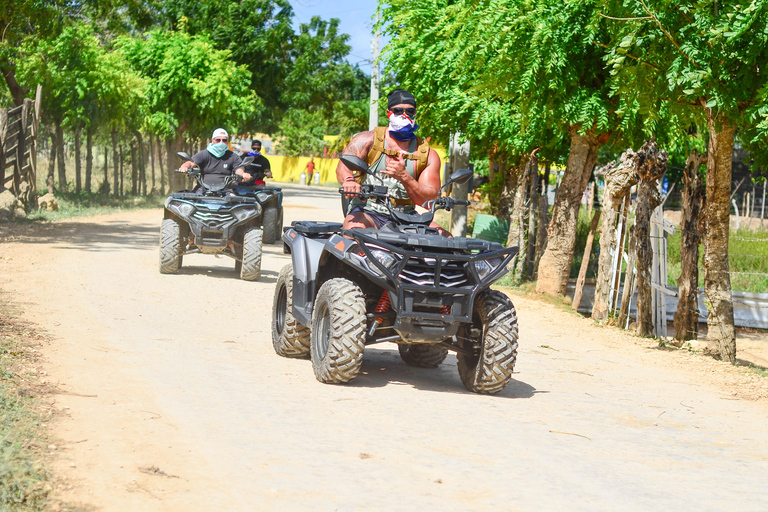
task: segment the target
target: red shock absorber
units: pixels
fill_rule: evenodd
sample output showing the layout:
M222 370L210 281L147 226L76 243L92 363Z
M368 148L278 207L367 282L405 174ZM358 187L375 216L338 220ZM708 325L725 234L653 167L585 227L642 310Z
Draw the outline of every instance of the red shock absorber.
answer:
M390 299L387 291L384 290L380 299L375 309L375 313L383 313L389 310L391 306ZM380 317L375 319L370 328L368 332L368 337L373 337L378 326L383 322L383 318Z
M451 306L449 305L444 305L440 310L441 314L447 315L450 314L451 310Z
M389 296L387 291L384 290L380 299L375 309L375 313L382 313L386 312L390 309L391 305ZM380 321L383 319L377 319Z

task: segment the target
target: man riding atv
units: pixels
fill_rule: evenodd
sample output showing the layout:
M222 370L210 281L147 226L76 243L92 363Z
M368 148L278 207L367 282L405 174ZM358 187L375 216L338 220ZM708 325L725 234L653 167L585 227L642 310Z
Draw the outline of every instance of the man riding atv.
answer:
M251 151L240 153L241 157L249 156L253 157L253 161L245 169L246 173L250 174L251 178L241 183L240 186L247 186L251 185L262 186L266 185L264 178L272 178L271 167L267 158L261 153L262 145L261 141L254 139L251 144Z
M195 154L190 161L186 161L179 168L180 172L188 172L190 168L197 166L203 171L203 178L206 184L218 185L224 182L226 178L234 173L240 176L245 180L251 179L251 175L244 170L241 157L229 149L228 143L228 134L223 128L217 128L212 135L211 142L206 149Z
M361 192L361 183L384 184L389 188L389 193L394 199L396 209L405 213L413 212L416 206L438 198L441 182L440 176L441 162L435 150L430 148L428 142L415 135L416 100L412 94L402 89L395 89L388 96L387 115L389 119L389 127L380 127L355 135L342 154L358 156L366 161L371 172L356 179L353 172L340 160L336 172L338 180L351 199L343 225L343 229L362 228L380 228L390 220L389 211L381 205L370 202L366 203L355 196ZM432 223L444 236L451 236L436 224Z

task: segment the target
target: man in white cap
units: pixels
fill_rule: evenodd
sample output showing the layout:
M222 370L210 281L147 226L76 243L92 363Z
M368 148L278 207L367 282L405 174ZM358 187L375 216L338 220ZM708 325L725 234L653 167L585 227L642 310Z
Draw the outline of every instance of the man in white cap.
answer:
M244 170L240 156L236 153L230 150L228 144L228 134L223 128L217 128L213 133L210 143L206 149L192 156L192 161L188 161L181 165L179 170L185 172L195 165L201 169L203 173L203 178L207 184L216 185L223 183L226 177L235 174L239 174L245 180L249 180L252 176Z

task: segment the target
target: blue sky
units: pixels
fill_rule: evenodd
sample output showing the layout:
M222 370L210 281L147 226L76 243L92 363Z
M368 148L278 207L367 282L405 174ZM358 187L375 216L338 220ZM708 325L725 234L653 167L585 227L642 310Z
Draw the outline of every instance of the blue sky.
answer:
M289 0L295 12L295 24L309 22L312 16L317 15L325 20L340 18L339 30L343 33L349 34L351 38L348 44L352 47L351 54L347 57L350 63L359 65L362 70L370 75L371 71L372 50L371 52L373 16L376 10L377 0ZM383 48L384 39L381 44Z

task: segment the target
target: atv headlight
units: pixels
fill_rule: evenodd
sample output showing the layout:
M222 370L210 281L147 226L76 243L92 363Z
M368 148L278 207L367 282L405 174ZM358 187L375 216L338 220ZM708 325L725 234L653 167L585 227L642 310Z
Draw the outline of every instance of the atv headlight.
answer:
M498 268L502 260L499 258L495 258L490 260L481 260L474 263L476 271L481 280L485 279L489 275Z
M252 206L242 207L233 209L232 212L235 217L238 221L242 221L251 216L254 216L258 212L256 208Z
M194 206L188 203L184 202L174 202L176 201L170 203L170 208L181 216L184 217L188 217L192 215L195 210Z
M257 194L256 192L256 197L258 200L258 201L262 203L267 201L269 199L269 195L266 193L262 192L258 192Z
M371 255L380 263L386 268L391 271L395 267L397 263L397 259L392 254L382 250L376 249L371 249ZM370 268L375 272L381 275L380 269L374 265L369 265Z

